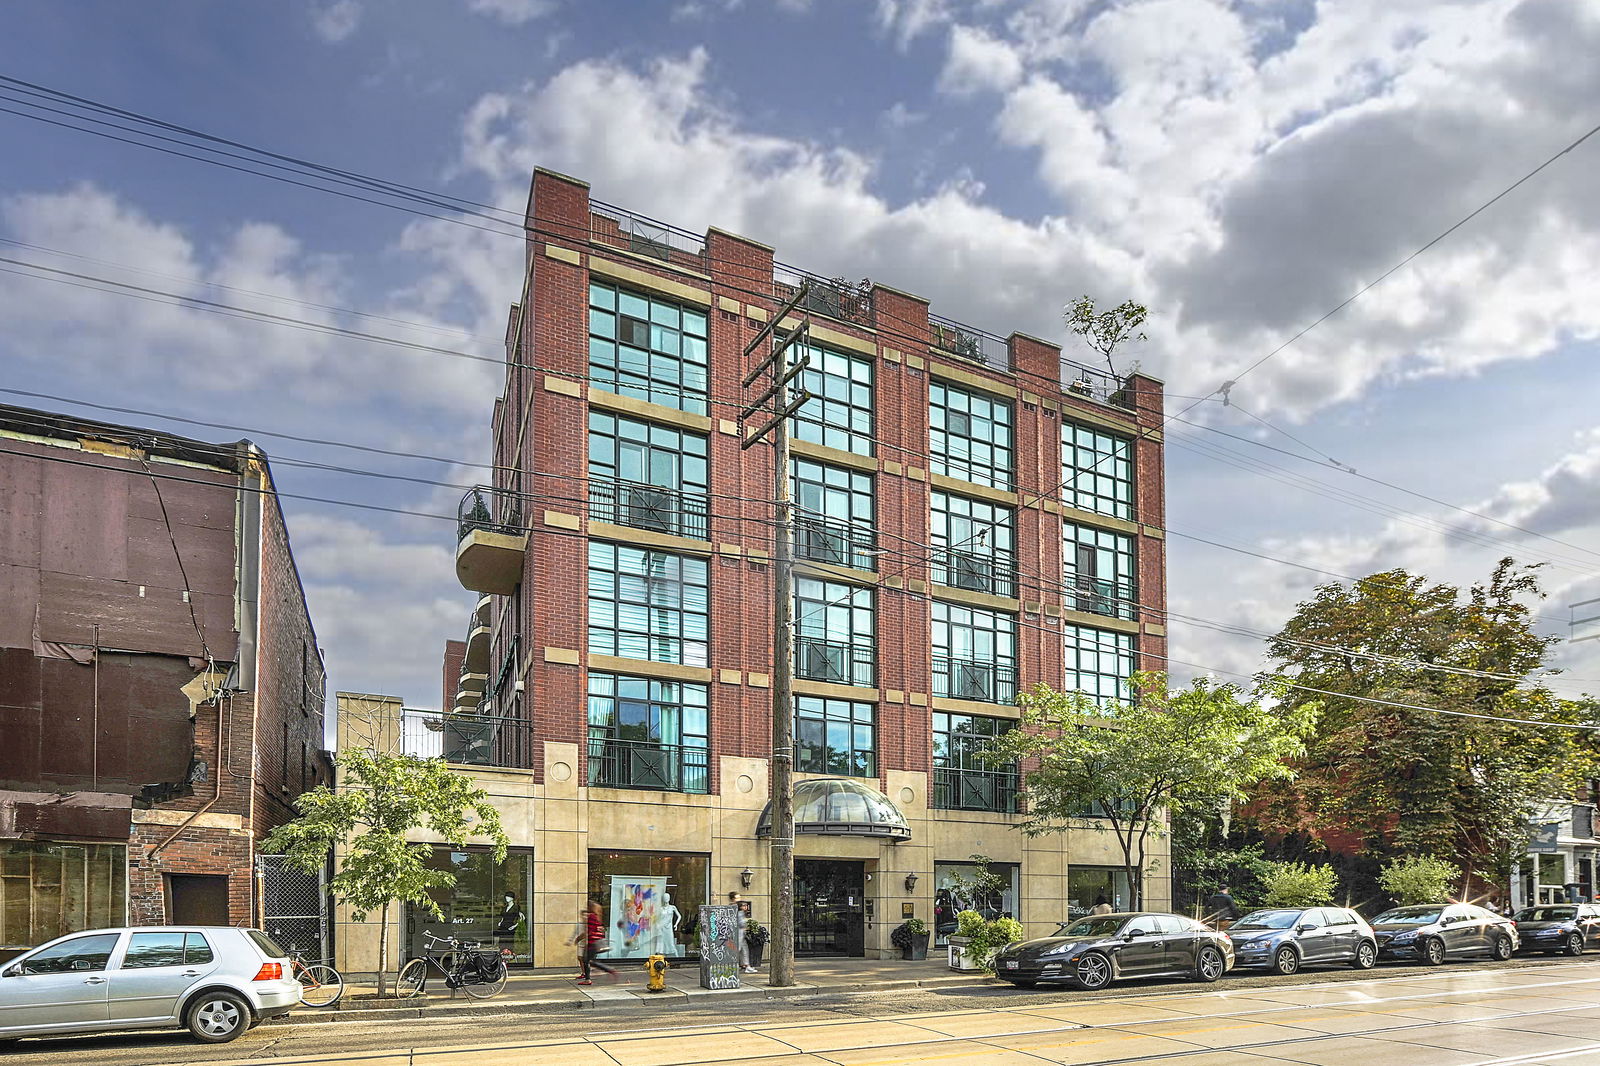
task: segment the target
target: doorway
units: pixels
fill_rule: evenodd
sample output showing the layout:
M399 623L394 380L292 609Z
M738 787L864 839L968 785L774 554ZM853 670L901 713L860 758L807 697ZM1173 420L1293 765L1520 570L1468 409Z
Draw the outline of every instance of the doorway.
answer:
M228 881L227 876L167 874L167 879L170 908L170 924L185 925L229 926Z
M864 957L864 862L846 861L795 859L795 956L800 957Z

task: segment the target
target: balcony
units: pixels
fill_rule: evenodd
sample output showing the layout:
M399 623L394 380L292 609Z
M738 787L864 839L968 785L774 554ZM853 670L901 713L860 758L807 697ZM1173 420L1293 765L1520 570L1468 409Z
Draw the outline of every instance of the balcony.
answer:
M511 595L521 582L528 539L518 498L507 491L481 485L465 493L458 507L459 540L456 558L457 578L465 588L485 594Z
M933 791L931 806L936 809L976 811L1011 814L1019 812L1019 776L1015 768L991 771L943 767L935 767Z
M933 687L935 696L1000 704L1014 704L1017 694L1017 671L1014 665L954 658L934 654L933 659Z
M487 621L479 621L479 612L475 611L470 617L462 668L463 673L470 672L475 674L486 673L489 667L491 634Z
M1133 398L1126 388L1123 380L1106 371L1085 366L1063 358L1061 365L1062 379L1065 383L1065 391L1070 395L1100 403L1133 409Z
M875 538L871 530L852 523L828 519L809 512L797 510L795 521L794 549L796 559L850 567L863 570L873 570L876 566Z
M1066 606L1072 610L1131 621L1138 620L1137 587L1129 582L1118 582L1080 575L1067 577Z
M873 650L871 646L837 642L802 636L795 640L795 677L805 679L843 685L873 687L876 683Z
M592 243L620 249L636 255L646 256L703 273L707 272L705 241L703 237L613 205L590 200L590 239Z
M931 347L954 356L1000 371L1010 371L1010 345L1005 339L938 315L930 314Z
M402 720L402 751L406 754L429 758L442 758L451 763L521 769L533 767L533 738L530 724L524 720L464 713L447 713L405 710Z
M491 609L493 600L491 596L482 595L474 608L473 617L474 623L487 627L491 625L492 621Z
M872 328L876 320L870 285L865 282L856 285L843 278L827 278L790 266L774 264L774 299L781 306L791 301L804 285L810 285L807 294L797 307L799 312L823 315L847 323Z
M707 748L654 742L591 737L588 742L588 781L591 786L704 794L709 792L709 753Z
M459 683L458 694L463 693L481 698L487 687L488 679L487 673L462 671Z
M708 500L705 494L689 492L629 481L590 477L589 482L589 507L592 520L704 541L708 539Z
M1016 566L1014 554L1010 551L996 550L987 554L980 554L955 550L947 550L936 555L932 561L932 581L948 587L1012 598L1016 597Z

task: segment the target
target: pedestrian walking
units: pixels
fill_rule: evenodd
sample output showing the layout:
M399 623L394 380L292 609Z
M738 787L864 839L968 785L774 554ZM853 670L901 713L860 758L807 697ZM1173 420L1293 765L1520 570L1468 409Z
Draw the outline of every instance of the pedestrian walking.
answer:
M728 902L737 908L739 916L739 925L736 938L737 944L737 960L742 973L759 972L751 963L749 946L745 935L746 923L752 915L751 904L736 891L731 891L727 893Z
M607 974L614 983L619 977L617 971L600 962L596 956L605 949L606 933L599 902L590 900L580 918L581 931L573 943L580 945L579 961L580 973L577 983L581 985L592 985L591 969L598 969Z
M1240 911L1230 892L1230 886L1225 884L1207 900L1212 920L1219 930L1227 930L1240 915Z

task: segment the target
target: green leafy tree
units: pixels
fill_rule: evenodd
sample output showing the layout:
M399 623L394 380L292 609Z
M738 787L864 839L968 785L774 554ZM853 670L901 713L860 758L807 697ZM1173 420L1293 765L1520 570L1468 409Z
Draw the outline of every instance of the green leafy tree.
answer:
M1443 903L1449 901L1451 887L1462 872L1452 863L1428 857L1413 857L1395 860L1385 865L1379 875L1379 885L1401 905Z
M1064 832L1091 816L1097 829L1113 833L1122 852L1134 910L1144 906L1143 877L1151 835L1162 831L1162 811L1180 814L1191 807L1206 806L1214 810L1223 799L1242 800L1248 787L1263 779L1290 775L1287 759L1301 755L1318 718L1316 705L1302 702L1284 712L1244 698L1234 685L1215 686L1204 677L1179 690L1169 691L1165 673L1136 673L1131 681L1135 698L1130 703L1099 703L1083 692L1061 693L1042 685L1020 698L1022 726L990 741L983 754L988 762L1022 764L1028 806L1019 827L1028 836Z
M1279 705L1285 712L1314 701L1324 704L1323 723L1291 783L1261 789L1260 822L1271 832L1305 832L1332 844L1353 834L1364 852L1379 858L1403 854L1445 857L1503 876L1510 855L1524 842L1529 814L1551 796L1567 795L1597 764L1594 732L1487 720L1472 714L1591 726L1599 721L1595 701L1560 699L1543 684L1545 656L1558 637L1535 634L1527 601L1542 598L1532 569L1504 559L1487 582L1463 591L1396 568L1350 584L1334 583L1319 587L1268 645L1283 678L1305 688L1290 688ZM1404 704L1455 712L1444 714L1389 705Z
M1171 817L1171 860L1174 876L1174 907L1200 905L1224 886L1228 886L1240 906L1248 908L1262 899L1266 877L1274 864L1267 858L1263 841L1248 839L1235 823L1233 833L1221 832L1216 811L1192 808Z
M1064 317L1068 330L1080 336L1089 347L1104 359L1113 375L1117 373L1113 357L1119 347L1131 341L1144 341L1148 339L1140 329L1148 314L1147 308L1130 300L1113 309L1097 312L1094 301L1085 294L1066 306Z
M408 841L408 832L424 828L432 839L461 848L473 837L490 841L496 862L504 860L508 841L486 792L446 766L445 760L352 751L341 753L336 762L348 774L338 791L321 785L295 800L301 817L272 831L261 845L264 851L283 853L289 863L312 873L322 870L335 846L343 852L339 868L328 885L334 897L351 907L356 921L364 921L372 910L380 911L379 996L383 997L388 969L388 929L390 905L397 902L420 904L437 917L444 916L433 894L455 886L455 874L429 867L432 845Z
M1329 866L1290 862L1272 863L1265 879L1264 904L1268 906L1293 907L1312 907L1332 904L1338 884L1337 873Z

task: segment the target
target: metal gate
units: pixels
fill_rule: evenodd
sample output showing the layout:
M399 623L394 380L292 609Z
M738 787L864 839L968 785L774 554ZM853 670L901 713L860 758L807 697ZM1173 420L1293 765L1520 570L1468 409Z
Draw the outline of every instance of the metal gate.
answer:
M308 960L326 960L333 954L329 935L327 878L326 869L313 874L289 864L282 855L257 855L256 872L262 929L282 947L299 949Z

